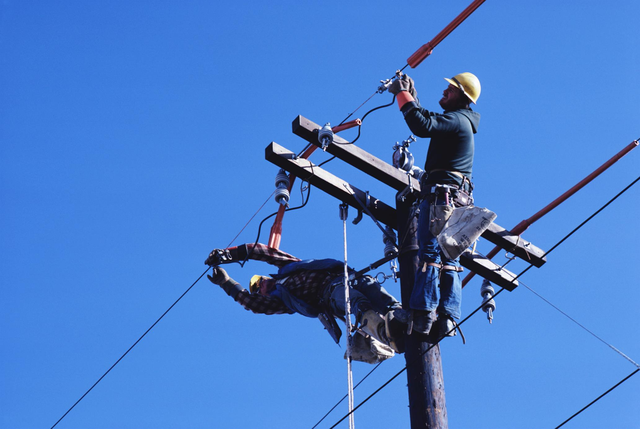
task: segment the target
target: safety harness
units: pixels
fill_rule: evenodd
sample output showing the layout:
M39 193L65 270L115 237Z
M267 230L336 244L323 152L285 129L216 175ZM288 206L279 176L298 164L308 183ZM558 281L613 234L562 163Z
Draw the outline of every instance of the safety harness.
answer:
M428 174L423 175L421 179L421 190L420 195L421 199L432 199L442 195L446 200L447 205L452 205L456 207L465 207L473 204L473 193L474 185L467 176L459 172L441 169L431 170ZM445 172L461 178L461 183L458 185L441 184L427 185L426 182L429 175L435 172Z
M333 311L330 304L330 298L334 288L341 285L344 280L344 276L338 271L343 269L343 262L329 258L325 259L312 259L293 262L280 268L277 274L271 275L276 281L276 288L270 294L281 299L286 306L292 311L303 315L307 317L318 318L335 342L339 344L342 332L336 321L336 316ZM286 281L288 277L300 271L325 271L335 276L325 285L321 295L319 307L314 307L293 296L282 284ZM354 270L350 269L350 277L354 277Z

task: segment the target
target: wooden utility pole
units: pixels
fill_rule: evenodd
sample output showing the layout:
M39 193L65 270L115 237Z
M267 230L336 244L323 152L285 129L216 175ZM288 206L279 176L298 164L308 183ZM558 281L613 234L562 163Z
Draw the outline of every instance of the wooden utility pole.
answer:
M273 142L265 150L265 158L274 164L362 212L364 206L367 214L379 222L398 230L399 260L402 303L409 303L418 264L418 252L415 217L410 210L420 189L419 183L412 177L336 135L332 143L325 147L326 151L394 189L404 198L397 198L396 209L392 207L298 155ZM440 351L439 344L429 343L434 339L414 333L405 337L405 359L407 363L407 373L411 428L430 429L446 429L448 425ZM523 238L493 223L487 230L482 233L482 237L537 267L545 264L544 252ZM518 286L515 274L497 265L482 255L468 250L459 257L461 265L497 285L511 291ZM299 115L293 122L293 132L314 145L321 146L318 137L319 125Z
M411 428L446 429L448 425L445 396L440 350L439 345L428 342L425 337L414 334L405 336L405 357L407 370L408 390ZM407 199L403 200L397 199L397 205L399 252L398 260L400 273L402 303L408 303L412 292L419 261L416 228L416 220L411 211L412 200Z

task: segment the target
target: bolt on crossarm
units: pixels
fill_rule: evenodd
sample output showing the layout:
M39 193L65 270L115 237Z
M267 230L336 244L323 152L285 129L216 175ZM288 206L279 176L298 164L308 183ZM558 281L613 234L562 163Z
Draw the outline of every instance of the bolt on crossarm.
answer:
M286 205L280 205L270 232L270 238L269 236L268 247L278 249L280 245L282 233L282 223L286 209ZM332 132L335 133L358 126L362 123L360 119L356 119L335 127L331 128ZM318 147L309 143L298 156L304 159L308 159L309 157ZM292 174L289 178L289 185L287 189L290 194L296 177Z

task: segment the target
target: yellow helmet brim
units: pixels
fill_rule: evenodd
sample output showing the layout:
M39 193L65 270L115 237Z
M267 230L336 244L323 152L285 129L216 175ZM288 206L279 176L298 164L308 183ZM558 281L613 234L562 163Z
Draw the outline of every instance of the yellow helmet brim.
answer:
M254 293L259 289L261 281L264 279L269 279L270 277L258 275L254 275L250 280L250 293Z
M463 93L471 102L475 104L480 95L481 89L480 83L477 77L471 73L465 72L457 75L450 79L448 78L444 78L447 82L456 87L460 89Z

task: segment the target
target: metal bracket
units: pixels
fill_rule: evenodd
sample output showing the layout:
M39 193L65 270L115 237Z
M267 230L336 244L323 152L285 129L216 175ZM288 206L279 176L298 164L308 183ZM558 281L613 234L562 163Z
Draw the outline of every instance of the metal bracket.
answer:
M410 172L407 172L408 182L408 186L398 194L398 199L399 199L403 202L404 202L407 196L412 194L414 191L411 180L412 176Z
M353 219L352 223L355 225L357 225L363 218L363 214L362 210L357 209L359 210L358 211L357 216Z

